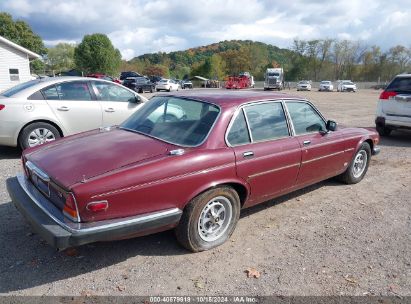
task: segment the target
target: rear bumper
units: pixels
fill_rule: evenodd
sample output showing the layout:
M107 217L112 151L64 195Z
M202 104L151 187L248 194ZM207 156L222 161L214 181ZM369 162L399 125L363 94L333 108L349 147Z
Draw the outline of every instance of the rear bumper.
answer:
M394 129L400 128L407 129L411 129L411 117L404 116L398 115L387 115L383 116L377 116L375 122L376 126L383 128L386 127Z
M74 223L65 218L57 208L52 205L22 174L7 180L7 189L15 206L26 219L37 233L52 246L60 250L67 248L94 242L128 238L134 236L147 234L171 228L175 226L180 219L182 212L180 209L176 208L130 217L112 220L101 221L92 223Z

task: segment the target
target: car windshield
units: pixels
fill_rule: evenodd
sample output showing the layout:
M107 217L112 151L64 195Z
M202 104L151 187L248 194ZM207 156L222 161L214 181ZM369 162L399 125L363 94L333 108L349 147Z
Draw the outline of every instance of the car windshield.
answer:
M273 73L268 73L269 78L270 77L275 77L273 76L278 77L279 75L279 73L275 72Z
M300 84L308 84L310 82L306 81L300 81Z
M330 84L330 81L322 81L321 84Z
M166 83L169 81L167 79L163 79L158 82L162 83Z
M342 83L345 85L353 85L353 83L348 81Z
M218 106L204 102L172 96L158 96L152 98L139 110L123 123L120 127L127 130L133 131L177 145L184 146L197 146L204 142L216 120L220 111Z
M1 96L10 97L28 88L37 84L42 81L39 79L35 79L37 80L33 80L19 84L1 93L0 94Z

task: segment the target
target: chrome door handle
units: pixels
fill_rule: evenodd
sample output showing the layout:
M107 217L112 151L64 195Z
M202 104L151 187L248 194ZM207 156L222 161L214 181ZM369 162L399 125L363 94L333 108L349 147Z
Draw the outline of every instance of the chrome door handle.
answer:
M107 108L106 110L105 108L105 112L111 112L109 113L114 112L116 111L112 108Z
M254 153L251 151L247 151L249 152L245 152L243 153L243 157L249 157L254 156Z
M57 110L62 111L69 111L69 107L63 106L58 108L57 109Z
M307 146L311 144L311 141L309 140L305 140L303 143L304 146Z

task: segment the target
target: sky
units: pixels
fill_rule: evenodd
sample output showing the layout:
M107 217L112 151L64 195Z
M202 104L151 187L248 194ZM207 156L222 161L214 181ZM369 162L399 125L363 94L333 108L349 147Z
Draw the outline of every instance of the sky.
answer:
M411 48L411 11L410 0L396 0L392 1L370 0L288 0L284 1L264 0L194 0L190 1L176 0L64 0L0 0L0 11L10 13L14 18L26 21L43 40L46 46L52 46L60 42L79 43L85 34L102 33L108 35L114 46L120 50L123 58L128 60L136 56L147 53L168 52L202 46L221 41L234 39L259 41L283 48L290 48L295 38L306 40L331 38L338 39L360 40L366 45L377 45L386 50L398 44Z

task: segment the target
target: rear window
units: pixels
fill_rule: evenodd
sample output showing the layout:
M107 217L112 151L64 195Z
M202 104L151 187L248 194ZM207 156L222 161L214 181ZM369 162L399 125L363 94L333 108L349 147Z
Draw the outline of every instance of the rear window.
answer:
M387 87L385 91L392 92L403 92L410 93L411 91L411 77L396 77Z
M19 84L7 90L0 94L1 95L7 97L11 97L16 94L39 83L42 80L36 80L33 80Z
M216 105L189 99L174 97L157 96L153 98L121 125L121 127L127 130L133 131L171 143L182 146L198 146L205 140L212 128L218 116L220 110Z

